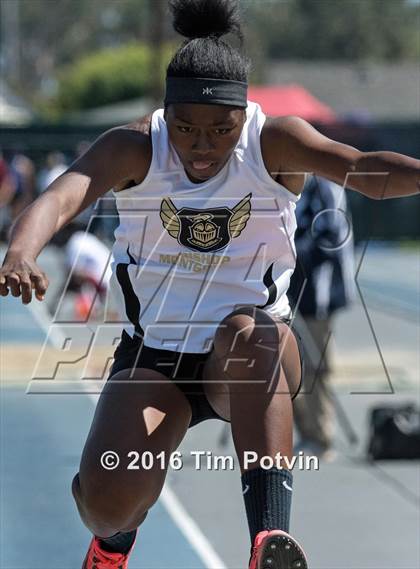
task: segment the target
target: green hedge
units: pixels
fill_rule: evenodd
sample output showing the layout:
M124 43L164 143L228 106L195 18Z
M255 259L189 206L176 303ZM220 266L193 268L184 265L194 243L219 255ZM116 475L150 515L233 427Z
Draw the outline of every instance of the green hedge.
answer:
M150 92L152 80L150 70L152 63L152 50L145 44L130 44L118 48L108 49L86 56L61 71L58 78L59 82L58 93L54 105L57 111L61 112L93 108L99 106L143 96ZM169 47L164 50L161 73L163 81L165 65L169 60L172 51Z

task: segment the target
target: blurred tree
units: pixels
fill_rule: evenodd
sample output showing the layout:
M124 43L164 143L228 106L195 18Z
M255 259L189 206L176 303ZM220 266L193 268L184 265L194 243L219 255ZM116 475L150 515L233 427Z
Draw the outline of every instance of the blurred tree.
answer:
M165 29L164 30L165 14L165 3L154 0L149 0L149 10L151 15L150 36L149 40L152 52L152 59L150 63L151 89L150 89L154 104L159 104L163 96L163 79L161 71L165 58L164 51Z
M110 49L109 48L81 58L65 69L59 75L59 85L57 101L59 108L65 111L92 108L114 102L126 100L137 97L144 96L150 88L151 83L149 72L151 52L145 45L131 44L131 45Z
M182 41L172 30L167 0L1 0L2 32L7 31L12 20L15 31L3 35L4 40L3 60L10 59L4 66L16 88L29 99L49 98L55 94L58 87L57 71L67 64L72 64L86 54L139 41L156 46L157 37ZM420 22L420 4L407 0L241 0L247 37L246 48L254 63L253 81L259 80L266 58L287 59L383 60L392 61L418 58L420 54L419 28ZM158 92L156 77L152 84L154 93ZM12 6L14 14L7 16ZM20 57L15 56L18 48Z
M26 92L32 88L40 88L42 93L48 96L55 91L55 72L65 64L74 62L83 55L102 48L122 45L133 41L145 39L147 35L149 16L147 0L62 0L12 0L19 3L21 38L24 48L22 52L22 76L25 80L25 88Z
M418 58L420 54L419 29L420 21L420 5L404 0L315 0L248 0L245 4L249 25L259 30L258 37L263 44L266 56L278 59L314 59L337 60L395 60Z
M150 95L157 80L162 84L165 72L165 67L173 50L167 45L162 47L162 57L157 62L153 50L148 46L137 42L128 45L115 48L102 50L81 58L71 65L66 67L58 73L58 95L50 101L48 105L51 117L64 112L82 109L87 109L144 96ZM152 75L150 68L157 66Z

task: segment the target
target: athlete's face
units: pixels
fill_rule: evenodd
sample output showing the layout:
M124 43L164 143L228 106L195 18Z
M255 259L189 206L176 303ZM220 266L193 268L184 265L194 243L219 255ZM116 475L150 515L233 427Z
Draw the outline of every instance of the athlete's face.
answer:
M232 153L240 137L246 118L246 110L224 105L215 105L178 103L169 105L165 111L165 116L170 140L174 147L182 163L189 178L194 182L202 182L216 175L225 165Z

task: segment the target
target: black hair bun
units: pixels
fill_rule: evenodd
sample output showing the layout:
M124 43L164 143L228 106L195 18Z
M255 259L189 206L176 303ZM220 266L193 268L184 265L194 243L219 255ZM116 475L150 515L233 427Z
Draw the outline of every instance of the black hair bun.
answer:
M213 36L214 37L219 37L231 32L236 34L240 37L242 36L240 28L240 18L237 0L170 0L169 5L173 15L173 26L176 31L189 39Z

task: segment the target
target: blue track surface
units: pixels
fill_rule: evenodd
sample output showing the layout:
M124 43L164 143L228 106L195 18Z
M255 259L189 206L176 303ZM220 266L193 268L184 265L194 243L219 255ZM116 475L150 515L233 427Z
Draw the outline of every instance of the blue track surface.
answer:
M26 395L27 379L9 382L7 377L2 377L1 404L1 492L0 569L80 569L91 535L80 520L70 489L72 479L78 468L81 453L94 411L94 403L88 395ZM202 569L204 565L159 501L151 510L139 536L129 569L147 569L169 568ZM19 299L8 297L1 299L1 314L2 342L22 344L22 358L25 358L25 344L42 344L45 336L29 308L22 305Z
M1 342L26 343L43 343L45 336L45 332L41 329L32 312L27 306L23 305L20 298L15 298L9 295L1 298L1 318L0 322L1 330Z

